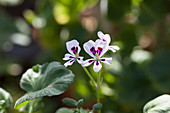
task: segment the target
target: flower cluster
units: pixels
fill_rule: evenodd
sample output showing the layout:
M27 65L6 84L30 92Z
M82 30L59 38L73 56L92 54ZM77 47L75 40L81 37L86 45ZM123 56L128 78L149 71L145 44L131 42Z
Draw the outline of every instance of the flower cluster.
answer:
M112 59L111 57L107 58L105 57L101 57L109 50L113 51L111 52L117 52L115 51L120 49L119 48L118 46L109 46L111 39L109 34L103 34L100 30L97 35L101 39L97 39L94 43L94 41L90 40L83 45L84 50L93 58L89 59L88 59L84 61L83 62L83 57L79 56L80 51L81 49L77 40L73 40L66 43L66 46L69 53L66 53L64 58L62 59L65 60L70 60L65 63L65 67L69 66L73 64L73 62L77 60L79 64L80 64L84 67L86 67L94 63L93 68L95 72L99 72L102 67L101 62L106 64L110 64L112 63Z

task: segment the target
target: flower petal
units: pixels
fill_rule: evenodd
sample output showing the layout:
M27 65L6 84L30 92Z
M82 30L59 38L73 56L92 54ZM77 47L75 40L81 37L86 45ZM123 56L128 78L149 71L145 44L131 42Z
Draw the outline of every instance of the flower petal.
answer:
M109 34L105 34L103 38L103 40L104 40L109 44L111 41L110 35Z
M77 60L79 64L82 64L83 62L83 57L78 57Z
M102 67L101 63L99 62L101 61L95 61L93 68L93 69L95 72L99 72Z
M98 40L95 41L95 49L97 52L99 56L100 57L107 52L107 51L109 47L107 43L103 41L98 39Z
M97 31L99 32L97 34L100 39L103 39L104 35L101 31Z
M87 59L89 60L85 60L82 64L83 67L86 67L93 63L95 60L96 59Z
M107 42L109 44L111 40L110 35L108 34L103 34L100 30L97 34L99 38L103 41Z
M72 40L66 43L67 50L73 55L78 54L79 54L79 53L81 49L79 45L79 42L76 40Z
M72 65L75 60L76 59L72 59L68 61L63 65L66 67Z
M115 51L121 49L117 46L109 46L109 50L113 51L111 52L117 52Z
M101 58L100 61L106 64L109 64L109 66L112 62L112 58L111 57L109 58Z
M66 53L63 59L64 60L68 60L76 57L73 56L73 55Z
M90 40L84 44L83 47L86 52L92 57L95 57L95 53L96 55L95 50L95 42L91 40Z

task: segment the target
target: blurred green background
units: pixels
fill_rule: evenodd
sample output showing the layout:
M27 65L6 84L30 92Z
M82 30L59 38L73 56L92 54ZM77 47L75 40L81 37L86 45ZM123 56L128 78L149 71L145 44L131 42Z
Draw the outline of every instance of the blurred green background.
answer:
M103 106L102 113L142 113L143 106L150 100L164 93L170 93L170 6L170 0L0 0L0 87L8 91L12 96L14 101L13 106L15 101L25 93L19 86L19 82L22 75L26 70L34 65L52 61L58 61L64 64L65 62L61 60L67 51L65 45L66 42L73 39L77 39L80 43L80 46L83 47L83 43L89 40L97 40L97 30L111 35L112 44L120 46L120 51L116 53L109 52L106 56L110 56L114 58L111 66L103 65L102 75L105 80L101 89L102 93L102 100ZM85 102L84 108L90 108L96 101L95 89L91 88L88 78L79 64L74 63L74 66L68 67L76 76L74 82L67 92L62 95L50 98L46 96L43 100L42 107L37 113L54 113L57 109L66 105L62 104L61 99L65 97L71 97L77 100L83 98ZM8 110L8 113L19 113L19 111L13 109L12 105ZM80 55L85 57L86 60L89 57L82 48ZM95 74L91 67L88 68L92 74Z

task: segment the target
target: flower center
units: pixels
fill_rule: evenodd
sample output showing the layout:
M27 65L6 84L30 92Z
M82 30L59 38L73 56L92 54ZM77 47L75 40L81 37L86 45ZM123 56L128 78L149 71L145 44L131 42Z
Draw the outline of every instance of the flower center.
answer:
M76 55L78 52L78 47L74 46L71 48L71 51Z
M92 47L90 50L93 55L98 58L99 58L99 57L102 52L103 48L99 47L98 47L96 51L95 48L95 47Z

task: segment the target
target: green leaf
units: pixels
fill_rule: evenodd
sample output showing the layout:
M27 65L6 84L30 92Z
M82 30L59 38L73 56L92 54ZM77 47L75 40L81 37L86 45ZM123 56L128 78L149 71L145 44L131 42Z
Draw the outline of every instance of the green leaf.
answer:
M0 104L1 102L0 106L5 104L5 107L8 107L12 104L13 100L11 96L8 92L1 88L0 89Z
M42 65L37 65L38 67L36 71L35 70L31 68L26 71L23 75L20 81L20 87L24 90L28 92L28 93L17 100L15 104L15 108L18 109L23 106L27 104L30 100L34 100L36 98L46 96L50 96L59 95L63 93L68 89L69 85L73 82L74 78L74 74L69 70L59 63L57 62L53 62L49 63L46 63Z
M170 113L170 95L165 94L163 95L158 97L152 100L145 105L143 111L145 113Z
M95 111L101 110L102 108L102 104L100 103L96 103L98 104L93 105L92 109Z
M82 106L84 101L82 100L84 99L80 99L77 104L78 109L80 109Z
M58 113L73 113L75 112L71 109L65 108L60 108L60 109L55 112Z
M68 98L64 98L63 100L62 98L62 102L70 106L76 106L77 105L77 101L73 100L75 99Z

